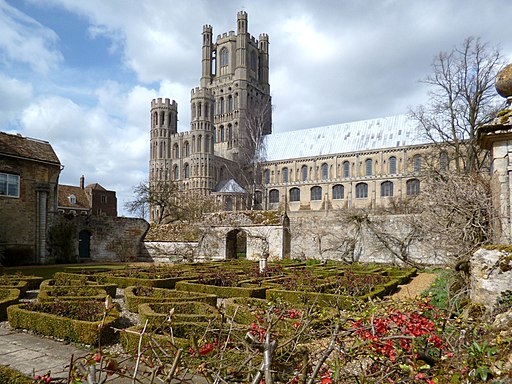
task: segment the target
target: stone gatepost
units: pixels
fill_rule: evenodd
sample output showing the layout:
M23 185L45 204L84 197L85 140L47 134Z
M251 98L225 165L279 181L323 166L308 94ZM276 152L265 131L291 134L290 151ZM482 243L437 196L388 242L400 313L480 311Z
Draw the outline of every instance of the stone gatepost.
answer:
M498 75L496 81L496 89L499 94L507 99L507 104L505 108L497 114L496 118L489 124L478 128L477 133L477 139L480 146L485 149L488 149L491 153L492 192L495 204L500 214L499 222L495 223L494 228L497 234L495 242L506 244L512 244L512 225L511 214L512 192L512 63L503 69Z

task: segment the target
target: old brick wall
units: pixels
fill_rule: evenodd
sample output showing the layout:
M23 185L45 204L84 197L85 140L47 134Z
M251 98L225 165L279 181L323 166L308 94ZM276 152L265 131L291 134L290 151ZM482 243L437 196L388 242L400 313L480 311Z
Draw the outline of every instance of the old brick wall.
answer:
M38 221L38 211L37 190L42 189L46 190L46 213L42 230L44 235L47 226L51 224L56 210L56 188L60 171L59 166L18 159L1 157L0 162L0 171L20 175L20 194L19 198L14 197L0 196L0 244L4 249L4 261L5 265L35 263L43 260L38 260L38 229L42 222Z

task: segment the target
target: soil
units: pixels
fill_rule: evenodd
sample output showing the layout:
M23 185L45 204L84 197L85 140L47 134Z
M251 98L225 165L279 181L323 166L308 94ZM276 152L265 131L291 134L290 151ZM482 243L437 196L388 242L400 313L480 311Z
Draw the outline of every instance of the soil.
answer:
M408 284L399 286L399 291L392 295L391 294L391 299L399 300L408 299L413 299L429 288L436 279L437 275L432 273L420 273L411 280Z

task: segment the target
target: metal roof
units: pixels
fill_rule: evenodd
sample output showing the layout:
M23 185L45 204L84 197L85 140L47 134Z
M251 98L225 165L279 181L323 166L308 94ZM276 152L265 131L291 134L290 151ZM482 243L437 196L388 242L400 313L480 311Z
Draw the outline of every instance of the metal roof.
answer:
M431 143L417 124L406 115L394 116L346 123L294 131L275 133L265 136L263 148L265 152L264 161L275 161L289 159L313 157L380 149L401 147Z

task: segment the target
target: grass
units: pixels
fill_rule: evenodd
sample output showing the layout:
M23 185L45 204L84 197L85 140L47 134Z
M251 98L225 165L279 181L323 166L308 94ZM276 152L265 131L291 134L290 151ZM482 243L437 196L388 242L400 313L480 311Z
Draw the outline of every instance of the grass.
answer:
M422 293L422 296L429 296L431 300L431 304L435 306L443 309L447 309L450 305L449 300L449 288L454 278L454 271L450 269L434 269L428 272L438 275L436 279L429 288Z

